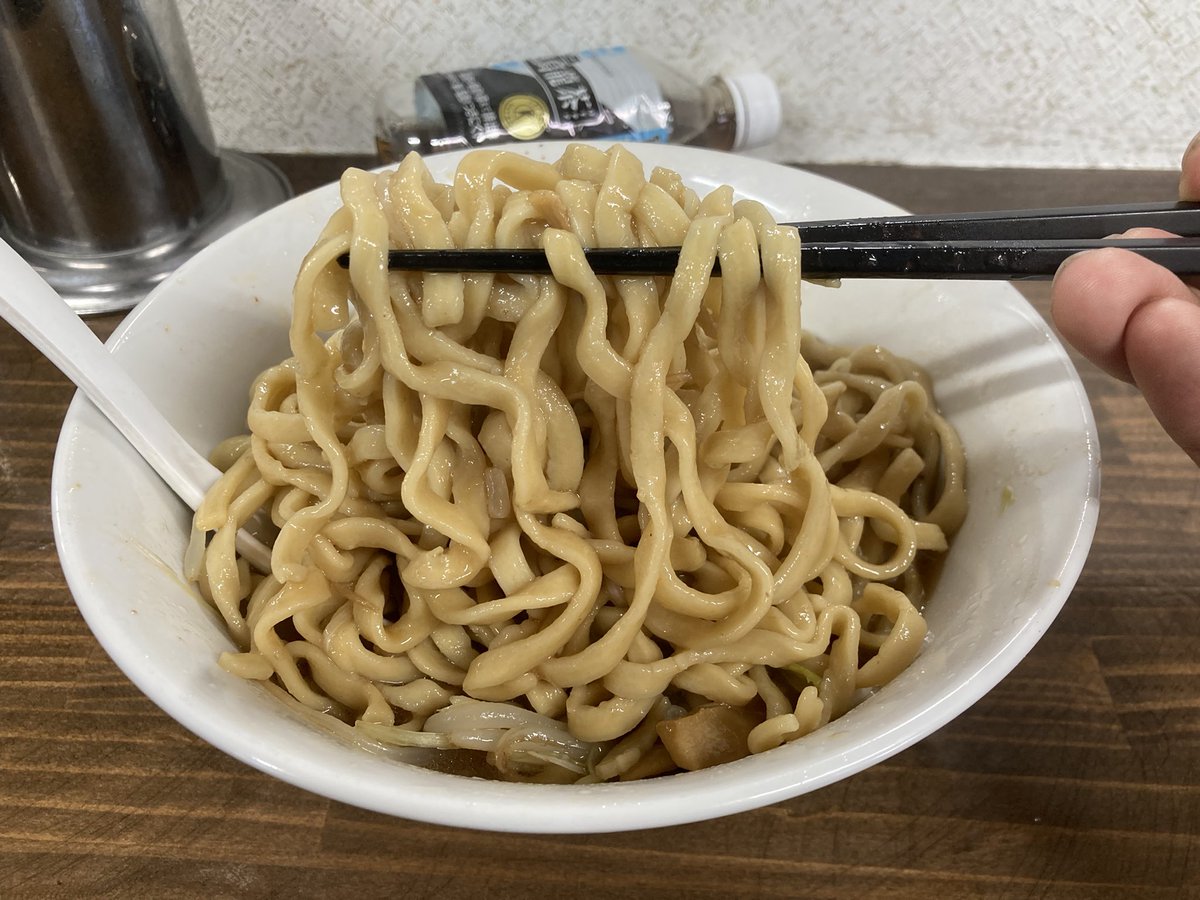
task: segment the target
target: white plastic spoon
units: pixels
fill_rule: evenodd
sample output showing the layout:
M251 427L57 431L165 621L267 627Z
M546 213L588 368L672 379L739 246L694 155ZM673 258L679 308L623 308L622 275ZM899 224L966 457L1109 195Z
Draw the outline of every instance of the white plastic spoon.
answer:
M220 473L176 431L86 325L47 282L8 244L0 239L0 314L80 388L189 508L195 510ZM270 572L270 550L244 530L237 535L237 548L251 565L263 572Z

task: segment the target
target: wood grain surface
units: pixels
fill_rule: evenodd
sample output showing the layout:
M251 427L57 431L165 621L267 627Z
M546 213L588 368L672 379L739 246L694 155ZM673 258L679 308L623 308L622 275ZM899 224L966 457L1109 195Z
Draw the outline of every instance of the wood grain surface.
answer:
M1200 478L1189 460L1167 440L1135 391L1078 362L1099 422L1103 459L1102 505L1095 545L1077 587L1052 629L1010 677L949 726L883 764L817 792L753 812L689 826L602 836L508 836L412 823L327 801L237 763L184 730L135 690L93 639L73 604L55 554L49 507L51 465L58 430L73 389L60 374L8 326L0 322L0 897L273 897L294 896L439 898L514 897L808 897L1200 898ZM814 169L921 212L1166 198L1176 190L1173 173L1002 171L825 166ZM335 178L346 158L277 158L300 191ZM1041 312L1048 310L1047 286L1024 288ZM101 337L112 331L119 316L90 320Z

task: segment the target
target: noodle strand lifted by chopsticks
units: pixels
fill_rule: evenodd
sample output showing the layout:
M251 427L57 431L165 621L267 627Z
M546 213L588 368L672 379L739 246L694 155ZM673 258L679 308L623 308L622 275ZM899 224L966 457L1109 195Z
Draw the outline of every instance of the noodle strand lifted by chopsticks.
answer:
M877 347L842 350L801 334L799 246L796 230L775 225L763 207L721 188L700 199L674 173L658 168L648 178L630 151L572 145L554 165L505 152L480 151L464 156L452 185L437 184L416 154L387 174L348 170L341 181L342 203L305 259L296 282L289 358L264 372L251 389L247 435L231 439L214 454L225 473L197 511L187 570L241 649L221 659L230 672L272 684L309 709L330 714L372 742L481 753L497 774L512 779L598 781L703 767L777 746L819 728L906 668L922 646L927 569L965 517L964 460L956 434L936 411L924 372ZM389 272L389 248L544 247L554 277ZM599 278L585 263L582 247L656 245L683 246L673 278ZM238 528L270 520L271 573L255 573L234 551ZM349 250L349 271L335 260Z

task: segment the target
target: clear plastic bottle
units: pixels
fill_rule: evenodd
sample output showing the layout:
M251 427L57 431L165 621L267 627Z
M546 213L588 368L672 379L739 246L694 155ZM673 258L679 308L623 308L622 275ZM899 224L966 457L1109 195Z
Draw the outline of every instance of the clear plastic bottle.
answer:
M376 111L376 137L379 154L386 161L397 161L412 150L425 155L473 146L533 140L563 140L602 139L683 143L725 150L738 150L767 143L778 133L781 117L779 95L774 81L761 72L718 76L700 85L634 48L612 47L421 76L410 85L391 85L379 94Z

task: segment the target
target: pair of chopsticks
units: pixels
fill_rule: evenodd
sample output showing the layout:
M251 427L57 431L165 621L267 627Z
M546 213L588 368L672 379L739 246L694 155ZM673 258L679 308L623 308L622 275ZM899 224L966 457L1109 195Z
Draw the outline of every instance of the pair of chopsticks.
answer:
M1162 202L1137 204L786 223L798 229L802 244L801 265L805 278L1025 279L1051 277L1067 256L1103 246L1129 249L1180 275L1200 275L1200 202ZM390 250L388 269L434 272L490 272L520 274L548 274L551 269L542 250ZM584 249L588 262L598 275L670 275L680 259L678 247ZM1127 239L1108 237L1136 227L1153 227L1181 235L1173 238ZM338 262L348 268L350 255L343 253Z

